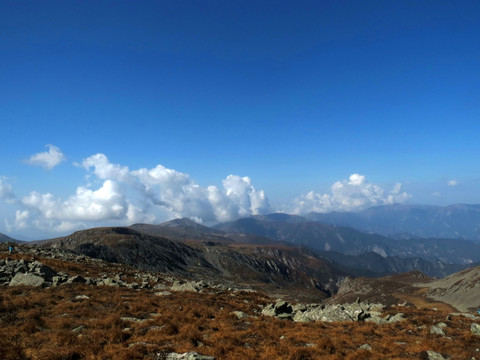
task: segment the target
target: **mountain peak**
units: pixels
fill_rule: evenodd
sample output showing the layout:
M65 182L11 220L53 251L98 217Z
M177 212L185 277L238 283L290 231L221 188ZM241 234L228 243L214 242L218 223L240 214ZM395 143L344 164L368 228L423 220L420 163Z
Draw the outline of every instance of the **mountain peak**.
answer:
M206 227L188 218L178 218L160 224L160 226L165 227L187 227L185 226L192 227L196 227L194 228L201 227Z

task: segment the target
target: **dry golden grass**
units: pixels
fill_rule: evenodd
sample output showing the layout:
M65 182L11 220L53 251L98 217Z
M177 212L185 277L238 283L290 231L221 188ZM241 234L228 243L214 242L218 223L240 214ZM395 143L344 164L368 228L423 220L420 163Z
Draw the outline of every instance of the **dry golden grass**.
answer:
M469 330L472 321L464 317L453 317L446 321L447 312L413 308L389 309L392 314L401 311L408 317L406 322L382 325L364 322L354 323L298 323L260 316L261 306L273 301L262 294L242 292L196 293L180 292L167 296L156 296L153 291L108 287L96 287L79 284L70 284L54 288L0 287L0 359L62 360L75 359L162 359L170 352L194 351L220 359L277 359L296 360L319 359L420 359L424 351L431 350L448 355L453 359L469 359L479 355L480 337L473 336ZM430 326L441 321L447 323L446 338L429 333ZM249 318L239 319L230 313L234 311L244 311ZM55 265L57 271L65 271L64 264L60 260ZM362 344L370 344L371 350L358 349ZM89 299L78 299L77 295L86 295ZM139 319L132 322L128 317Z

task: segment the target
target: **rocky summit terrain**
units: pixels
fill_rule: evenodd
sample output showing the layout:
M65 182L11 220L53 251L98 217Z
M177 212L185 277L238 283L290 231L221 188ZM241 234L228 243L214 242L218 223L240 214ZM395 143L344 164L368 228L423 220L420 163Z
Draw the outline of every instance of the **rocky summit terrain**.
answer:
M97 240L92 246L85 238L78 245L71 237L56 241L58 247L16 244L14 253L9 253L7 244L0 244L0 348L2 359L202 359L206 360L227 359L480 359L480 318L475 313L478 303L473 300L462 310L459 297L473 299L478 292L478 268L456 274L446 279L434 280L419 272L394 275L384 278L354 278L344 275L337 290L312 302L295 301L276 297L262 292L257 278L252 280L253 286L243 276L238 283L234 277L200 278L198 272L194 277L188 274L189 269L199 266L195 261L209 261L202 250L195 246L164 243L164 249L176 253L184 275L170 264L159 270L142 260L142 250L127 257L126 248L138 246L121 237L128 246L116 252L119 240L108 236L109 231L95 229ZM249 252L241 246L239 251L259 258L276 255L265 247ZM447 293L455 288L457 304L447 297L438 298L440 292ZM84 249L89 249L93 255L111 256L112 262L86 255ZM297 289L289 288L289 298L294 300ZM140 266L123 263L138 258ZM281 257L288 259L288 255L276 253Z

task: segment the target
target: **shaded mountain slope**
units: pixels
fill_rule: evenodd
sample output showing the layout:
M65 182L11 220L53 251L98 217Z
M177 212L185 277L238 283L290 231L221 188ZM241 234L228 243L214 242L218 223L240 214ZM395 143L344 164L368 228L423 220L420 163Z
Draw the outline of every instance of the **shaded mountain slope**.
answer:
M441 262L432 262L416 257L383 257L373 252L356 255L346 255L333 251L322 251L318 254L333 262L346 272L358 276L378 277L398 273L402 273L417 270L429 276L434 277L441 278L461 270L465 268L465 265L455 264L445 264Z
M292 222L278 221L269 219L265 220L265 216L243 218L232 222L216 225L215 228L229 233L240 233L253 234L270 238L279 241L283 241L292 243L296 245L303 245L322 250L332 250L347 254L353 255L371 251L378 252L384 255L389 254L389 239L379 235L373 235L362 233L353 229L333 226L311 221L299 222Z
M95 228L76 232L68 236L43 242L42 246L49 246L73 250L91 257L98 258L112 262L134 265L143 270L154 270L164 272L187 273L189 268L196 266L208 268L208 263L204 261L201 251L179 242L175 242L161 237L147 235L125 227L107 227L105 228Z
M114 227L92 229L76 232L66 237L54 239L41 243L46 246L69 249L79 253L109 261L126 264L145 270L153 270L200 279L227 281L248 285L271 292L283 292L301 297L324 298L336 291L336 284L348 275L334 266L328 261L300 248L272 246L229 244L191 240L181 241L173 241L161 237L144 234L130 228Z

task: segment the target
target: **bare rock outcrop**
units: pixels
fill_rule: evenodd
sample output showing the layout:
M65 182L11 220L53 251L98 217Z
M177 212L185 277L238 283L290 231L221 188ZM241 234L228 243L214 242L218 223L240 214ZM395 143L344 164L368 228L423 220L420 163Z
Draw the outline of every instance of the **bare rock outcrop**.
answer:
M398 313L393 315L382 316L383 305L379 304L358 303L348 304L334 304L330 305L322 304L299 304L293 305L285 301L277 301L276 303L267 305L262 311L262 315L276 317L282 319L289 319L298 322L309 322L313 321L332 322L337 322L348 321L346 322L362 321L373 322L379 324L391 323L401 321L405 319L402 313Z

